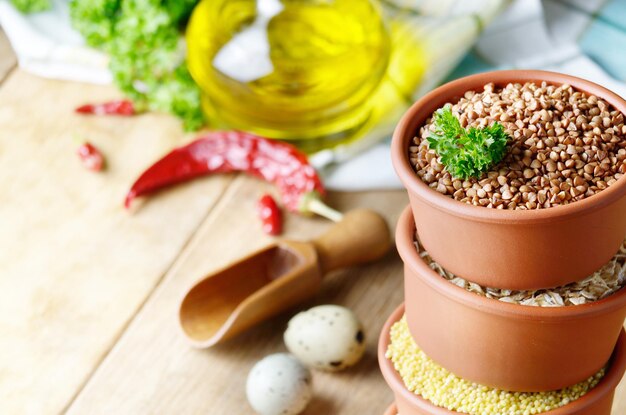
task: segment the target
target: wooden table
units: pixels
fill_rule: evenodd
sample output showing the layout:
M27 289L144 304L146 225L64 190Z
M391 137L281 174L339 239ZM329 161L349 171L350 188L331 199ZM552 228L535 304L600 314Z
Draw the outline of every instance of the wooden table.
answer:
M234 414L252 413L245 400L244 383L252 363L268 354L285 351L281 335L294 309L236 339L211 350L194 350L185 343L177 325L177 305L184 291L198 279L238 257L272 242L261 231L254 212L255 201L263 191L273 191L272 187L243 176L217 176L182 185L147 200L130 214L121 207L124 194L135 177L161 154L193 138L182 133L178 121L168 116L149 114L128 119L77 117L72 109L81 103L120 97L115 88L40 79L19 70L7 42L0 32L0 283L0 413L5 414ZM402 300L401 262L394 251L378 263L332 274L315 300L300 308L329 303L342 304L354 310L367 328L367 355L357 367L338 374L314 373L315 397L305 415L380 415L393 398L378 371L375 351L377 336L386 317ZM403 191L385 192L331 193L329 202L341 210L368 206L383 213L392 224L408 201ZM107 155L108 169L100 175L85 171L77 160L75 136L92 141ZM302 239L317 235L330 225L326 220L287 216L284 237ZM626 386L623 382L616 396L614 414L626 414Z

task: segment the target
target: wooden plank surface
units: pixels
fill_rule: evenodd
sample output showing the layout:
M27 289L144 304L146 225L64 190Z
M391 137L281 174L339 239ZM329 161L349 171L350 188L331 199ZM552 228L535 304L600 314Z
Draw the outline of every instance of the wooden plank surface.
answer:
M178 122L168 117L149 114L130 119L81 117L73 114L73 107L85 101L97 101L117 97L116 89L40 79L15 70L0 88L0 297L0 412L4 414L55 414L64 409L108 351L228 185L231 179L224 177L180 187L138 207L131 215L122 208L123 198L133 179L156 158L184 140ZM75 136L92 141L107 157L107 171L97 174L86 170L77 160Z
M622 379L616 390L614 400L613 406L612 415L622 415L626 414L626 379Z
M244 386L248 371L255 361L268 354L285 351L281 337L287 321L297 310L289 312L225 344L209 350L197 350L190 348L181 335L176 318L178 303L186 288L204 275L269 242L259 229L253 207L261 191L259 183L249 178L238 178L199 230L162 283L70 408L69 414L134 414L138 413L235 414L252 413L245 400ZM315 299L302 307L328 303L342 304L353 309L365 325L367 334L367 356L355 368L339 374L314 373L315 399L305 413L309 415L336 414L380 414L393 399L379 372L375 353L377 337L384 320L402 300L401 264L394 250L381 262L336 273L325 281L323 290ZM394 223L407 199L403 191L345 194L334 194L330 202L342 210L364 206L373 208L385 213L390 223ZM318 234L329 225L328 221L290 216L286 224L287 237L302 239Z

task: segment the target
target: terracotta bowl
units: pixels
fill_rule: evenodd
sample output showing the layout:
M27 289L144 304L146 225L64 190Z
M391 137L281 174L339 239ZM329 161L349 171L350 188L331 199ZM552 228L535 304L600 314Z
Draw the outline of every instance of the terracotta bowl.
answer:
M395 404L393 404L385 411L385 415L398 415L398 412Z
M577 89L600 97L625 114L626 102L617 95L598 85L572 76L542 71L513 70L484 73L459 79L437 88L415 103L406 113L396 127L392 144L392 159L395 170L408 192L420 239L433 258L448 270L466 279L486 286L513 289L533 289L554 287L582 279L601 267L616 253L626 234L626 178L621 178L617 183L593 196L571 204L544 209L527 211L499 210L475 206L454 200L431 189L419 179L409 161L408 146L420 127L434 111L449 102L456 102L467 90L480 90L490 81L501 87L511 82L544 81L550 84L569 84Z
M423 351L437 363L459 376L482 384L510 391L532 391L553 390L577 383L596 373L609 359L623 325L626 314L626 288L604 299L584 305L560 307L536 307L507 303L483 297L452 284L430 268L419 255L414 244L415 226L411 210L407 207L400 217L396 230L396 245L404 264L405 297L407 320L412 336Z
M582 397L565 406L540 414L543 415L611 415L611 410L615 388L619 383L626 369L626 333L622 331L611 360L611 364L607 373L597 386ZM460 413L438 407L406 389L402 380L389 360L384 356L390 340L389 333L392 324L400 319L405 310L403 305L394 311L384 326L379 340L378 351L378 359L383 376L395 395L397 408L400 415L455 415ZM482 362L488 367L487 361ZM514 365L511 370L515 370Z

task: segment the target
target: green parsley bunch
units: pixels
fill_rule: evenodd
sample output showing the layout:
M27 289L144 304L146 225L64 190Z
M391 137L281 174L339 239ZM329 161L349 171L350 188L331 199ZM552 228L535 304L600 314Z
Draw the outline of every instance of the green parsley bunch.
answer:
M185 46L181 35L181 31L198 0L72 0L70 4L70 13L72 24L84 37L89 45L101 49L110 56L110 69L117 85L135 104L137 108L173 113L182 119L186 130L195 130L205 124L200 103L200 91L188 72L185 61Z
M451 107L449 105L437 110L433 116L433 122L435 129L427 139L430 148L438 154L441 162L454 178L466 179L473 177L478 177L502 160L506 152L506 145L509 137L501 123L497 123L483 128L471 127L467 130L461 126L460 121L452 114Z

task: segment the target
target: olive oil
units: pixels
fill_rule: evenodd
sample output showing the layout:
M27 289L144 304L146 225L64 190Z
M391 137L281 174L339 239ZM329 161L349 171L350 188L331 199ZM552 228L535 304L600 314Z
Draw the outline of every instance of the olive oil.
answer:
M190 71L203 92L203 108L212 126L248 130L268 137L292 140L308 153L332 146L332 161L340 161L390 134L401 115L412 102L437 85L460 61L482 30L511 1L497 0L478 4L461 2L385 0L202 0L194 11L187 29L188 59Z
M253 132L270 137L310 143L309 150L349 139L371 119L377 93L388 69L391 50L389 30L376 3L366 0L203 0L195 9L187 29L188 61L190 71L203 92L203 108L212 126L234 128Z

